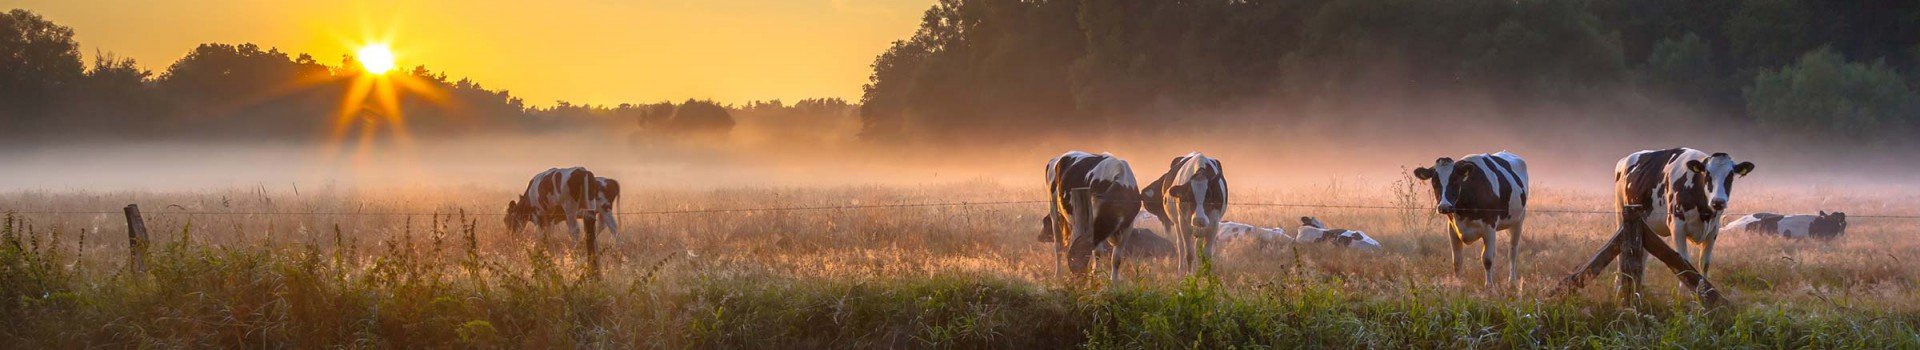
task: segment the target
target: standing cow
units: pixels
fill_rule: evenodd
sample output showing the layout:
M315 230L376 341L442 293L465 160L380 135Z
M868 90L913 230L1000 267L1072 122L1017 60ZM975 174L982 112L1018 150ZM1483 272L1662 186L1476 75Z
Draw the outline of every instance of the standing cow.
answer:
M1498 231L1507 231L1511 234L1509 248L1509 281L1517 286L1519 245L1522 239L1529 185L1527 167L1521 156L1503 151L1495 154L1478 154L1468 155L1457 161L1446 157L1438 158L1431 168L1421 167L1413 171L1417 178L1431 183L1438 213L1447 217L1454 265L1453 272L1455 279L1459 277L1464 258L1462 250L1468 244L1483 239L1482 260L1487 286L1495 284L1495 262Z
M1727 209L1734 180L1751 172L1755 166L1749 162L1737 162L1727 153L1709 153L1687 148L1635 152L1616 164L1616 204L1622 207L1636 206L1648 209L1640 221L1660 237L1673 237L1673 248L1684 261L1692 262L1687 242L1691 241L1702 246L1699 262L1700 273L1705 277L1710 267L1714 245L1719 229L1720 214Z
M1078 151L1070 151L1049 161L1046 170L1052 212L1046 220L1055 235L1055 265L1057 273L1064 257L1068 270L1077 275L1087 273L1092 253L1103 241L1118 250L1127 250L1127 233L1141 208L1137 182L1126 160L1105 153L1097 155ZM1070 193L1077 188L1088 188L1091 196L1092 208L1080 208L1071 200ZM1124 254L1110 254L1110 278L1117 283L1119 266ZM1083 211L1091 218L1076 218L1076 211ZM1088 227L1079 227L1073 223L1089 223Z
M1221 163L1199 152L1194 152L1173 159L1167 172L1143 189L1141 194L1143 206L1159 218L1168 233L1176 237L1178 256L1183 273L1192 273L1204 258L1210 258L1215 249L1215 234L1226 211L1228 200L1228 189Z
M516 234L521 233L527 223L534 223L543 234L556 222L565 222L572 238L578 240L582 223L592 226L601 218L600 183L591 171L581 167L553 168L535 175L530 181L527 188L517 200L510 200L504 221L509 230Z

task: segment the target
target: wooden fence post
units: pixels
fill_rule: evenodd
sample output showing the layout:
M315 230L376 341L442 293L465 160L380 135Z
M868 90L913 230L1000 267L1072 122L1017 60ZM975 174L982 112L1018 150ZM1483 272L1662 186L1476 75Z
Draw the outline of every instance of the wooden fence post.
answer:
M145 273L147 268L146 260L149 243L148 232L140 212L136 204L130 204L123 208L128 227L130 255L129 260L130 266L135 273Z
M1625 303L1629 305L1636 305L1645 274L1645 265L1647 254L1643 235L1647 230L1646 225L1639 223L1637 218L1644 217L1644 211L1632 209L1623 209L1622 225L1623 229L1621 233L1625 237L1620 241L1619 260L1618 293Z
M594 279L599 279L601 274L601 268L598 256L597 237L599 223L591 216L582 219L585 225L584 249L589 267L588 277Z

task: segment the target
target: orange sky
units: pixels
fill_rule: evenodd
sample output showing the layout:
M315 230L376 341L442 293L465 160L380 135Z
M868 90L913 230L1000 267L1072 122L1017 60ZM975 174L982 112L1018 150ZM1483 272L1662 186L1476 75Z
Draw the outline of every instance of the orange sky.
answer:
M516 1L498 0L332 1L184 0L164 1L5 0L0 8L26 8L76 30L82 52L91 57L96 49L132 57L157 74L199 43L252 43L285 51L311 53L323 63L335 65L364 38L390 36L400 66L424 65L455 78L467 76L491 88L506 88L532 105L549 106L556 100L598 104L708 98L731 103L774 98L840 97L856 102L872 61L890 42L910 36L922 12L935 0L602 0Z

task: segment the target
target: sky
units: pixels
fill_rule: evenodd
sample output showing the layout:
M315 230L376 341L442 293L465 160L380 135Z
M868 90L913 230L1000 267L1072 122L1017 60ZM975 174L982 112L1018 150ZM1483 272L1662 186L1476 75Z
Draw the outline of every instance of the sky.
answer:
M535 106L552 106L556 100L592 104L673 101L695 98L737 103L753 100L834 97L857 101L872 60L893 41L907 38L916 29L921 13L936 0L590 0L524 1L491 0L341 1L184 0L166 1L0 0L0 9L25 8L75 30L82 53L89 57L100 51L133 58L157 75L200 43L251 43L293 53L309 53L322 63L339 66L342 57L370 41L389 41L400 67L422 65L455 79L466 77L493 89L506 89Z

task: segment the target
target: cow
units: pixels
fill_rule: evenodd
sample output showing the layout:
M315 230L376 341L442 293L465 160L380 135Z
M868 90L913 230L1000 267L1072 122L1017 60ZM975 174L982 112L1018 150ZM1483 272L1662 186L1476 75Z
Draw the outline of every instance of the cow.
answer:
M1237 222L1222 221L1216 234L1216 240L1224 242L1242 239L1256 239L1261 241L1292 240L1292 238L1285 233L1283 228L1265 228Z
M1326 224L1313 217L1301 217L1302 225L1294 239L1298 243L1322 243L1340 247L1372 251L1382 250L1382 245L1362 231L1341 229L1329 229Z
M591 171L580 167L566 168L552 168L538 174L531 179L526 189L517 200L510 200L504 220L509 230L516 234L520 233L528 223L534 223L543 234L556 222L565 222L573 239L579 239L581 221L590 226L597 225L601 203L596 199L600 184Z
M1061 263L1064 259L1068 270L1077 275L1087 273L1092 253L1103 242L1123 250L1127 248L1128 231L1141 208L1138 186L1130 166L1125 160L1106 153L1096 155L1078 151L1069 151L1047 162L1046 174L1050 197L1051 215L1044 221L1049 223L1054 239L1056 274L1060 271ZM1091 208L1080 208L1072 201L1071 192L1081 188L1089 189ZM1110 254L1110 279L1117 283L1119 266L1125 254ZM1088 227L1077 227L1076 220L1086 223ZM1083 214L1090 217L1075 217Z
M1808 238L1833 239L1843 235L1847 227L1845 212L1829 213L1822 211L1815 215L1804 214L1790 215L1783 215L1768 213L1758 213L1744 216L1721 227L1719 231L1744 231L1793 238Z
M1147 210L1158 217L1168 233L1176 237L1176 249L1183 273L1193 273L1203 259L1209 259L1217 248L1214 243L1216 233L1227 208L1228 198L1228 188L1221 163L1199 152L1193 152L1183 156L1175 157L1170 163L1169 170L1156 180L1141 190L1142 203Z
M1714 244L1718 236L1720 216L1728 207L1734 180L1750 173L1756 167L1750 162L1738 162L1726 153L1710 153L1688 148L1640 151L1621 159L1616 165L1616 204L1622 208L1643 208L1644 216L1638 220L1659 237L1673 237L1673 247L1682 261L1693 262L1687 243L1691 241L1702 246L1699 262L1699 273L1705 278L1710 268Z
M1496 284L1495 262L1499 231L1506 231L1510 234L1508 259L1509 281L1517 286L1519 265L1518 258L1529 191L1529 178L1526 164L1520 156L1504 151L1492 154L1476 154L1464 156L1459 161L1446 157L1437 158L1432 167L1415 168L1413 175L1417 178L1430 183L1436 202L1436 212L1447 218L1452 252L1454 277L1459 278L1465 258L1462 250L1469 244L1482 241L1482 262L1487 287Z

